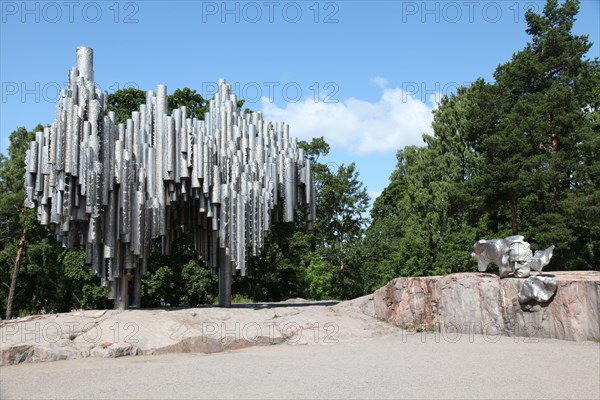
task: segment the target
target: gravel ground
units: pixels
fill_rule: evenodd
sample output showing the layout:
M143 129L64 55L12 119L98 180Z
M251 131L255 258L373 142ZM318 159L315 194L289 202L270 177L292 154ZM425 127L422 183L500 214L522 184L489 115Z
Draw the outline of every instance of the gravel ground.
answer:
M600 399L600 345L592 342L575 342L507 337L495 338L467 335L448 337L430 333L399 334L359 339L351 342L305 346L284 344L211 354L175 354L108 359L94 358L0 367L0 395L2 399L24 398L47 399L189 398L218 398L253 399L276 398L296 399L305 398L374 399L397 398L450 399L489 398L508 399Z

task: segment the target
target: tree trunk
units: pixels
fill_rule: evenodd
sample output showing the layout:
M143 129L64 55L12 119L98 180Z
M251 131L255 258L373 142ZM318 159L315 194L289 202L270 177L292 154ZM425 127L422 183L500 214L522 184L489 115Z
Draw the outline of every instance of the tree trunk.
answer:
M553 153L557 152L558 148L558 135L556 132L552 132L551 135L551 150Z
M552 153L556 153L558 149L558 134L555 132L551 132L551 151ZM552 185L553 198L554 204L558 200L559 194L558 186L558 182L554 181Z
M26 240L26 235L27 229L23 228L22 234L19 242L12 275L11 281L11 285L9 291L7 303L6 316L7 321L12 318L12 309L14 297L16 289L17 278L20 261L25 240Z
M512 234L515 235L518 233L517 227L516 216L516 197L514 193L511 196L511 224Z

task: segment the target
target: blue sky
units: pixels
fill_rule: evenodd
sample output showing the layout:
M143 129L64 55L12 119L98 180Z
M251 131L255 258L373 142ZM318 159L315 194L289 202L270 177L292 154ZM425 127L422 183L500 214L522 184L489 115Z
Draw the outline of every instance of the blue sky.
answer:
M503 1L272 1L2 1L0 36L0 152L6 153L9 135L18 125L32 129L37 123L50 123L53 119L58 90L65 87L68 69L75 64L75 48L82 45L94 48L95 81L104 90L111 92L129 85L147 90L166 83L169 93L177 88L190 87L210 98L218 78L225 78L239 97L247 100L246 106L264 113L267 118L290 123L291 134L305 140L315 136L324 136L333 149L325 161L333 166L356 162L361 178L374 197L385 187L396 162L395 151L405 145L422 144L421 134L431 132L430 125L436 98L480 77L491 80L494 69L524 47L528 40L523 16L526 9L541 10L546 2L513 0ZM579 34L588 34L594 45L588 54L591 58L600 57L600 1L584 0L573 31Z

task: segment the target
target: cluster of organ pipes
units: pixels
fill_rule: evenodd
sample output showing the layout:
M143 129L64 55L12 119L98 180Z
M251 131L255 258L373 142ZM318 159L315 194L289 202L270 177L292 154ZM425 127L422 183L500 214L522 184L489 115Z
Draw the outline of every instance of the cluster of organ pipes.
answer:
M70 248L85 247L86 261L101 278L117 308L140 305L140 278L146 271L152 240L161 237L163 253L168 254L171 243L181 234L193 232L196 249L215 273L219 273L219 304L229 306L231 299L231 276L237 272L245 276L247 250L256 255L260 251L271 221L281 215L284 221L292 221L297 208L303 209L310 226L315 216L315 194L311 174L311 165L294 138L290 140L288 124L264 121L260 113L243 113L237 106L237 98L222 79L203 121L187 116L185 107L175 109L168 115L166 86L158 84L156 92L147 91L146 99L124 124L116 122L114 113L107 110L107 94L99 91L94 85L92 48L78 47L75 66L69 71L68 89L62 91L53 124L37 134L26 155L26 206L36 208L40 224L49 225L64 246Z

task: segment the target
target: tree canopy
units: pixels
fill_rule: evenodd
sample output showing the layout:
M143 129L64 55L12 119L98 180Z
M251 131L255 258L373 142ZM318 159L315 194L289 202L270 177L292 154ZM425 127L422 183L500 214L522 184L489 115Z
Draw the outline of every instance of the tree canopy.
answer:
M364 249L369 270L379 271L369 290L397 275L422 275L474 270L467 250L478 239L521 234L536 248L557 245L550 268L567 269L599 269L599 180L599 110L598 60L585 59L585 55L591 46L586 36L572 34L573 22L578 11L578 2L570 0L559 6L557 1L549 0L541 14L526 12L527 30L532 40L509 61L498 66L494 74L495 82L486 82L481 78L442 100L434 112L433 136L424 136L425 147L409 147L398 151L398 163L388 185L371 209L372 223L367 232Z

